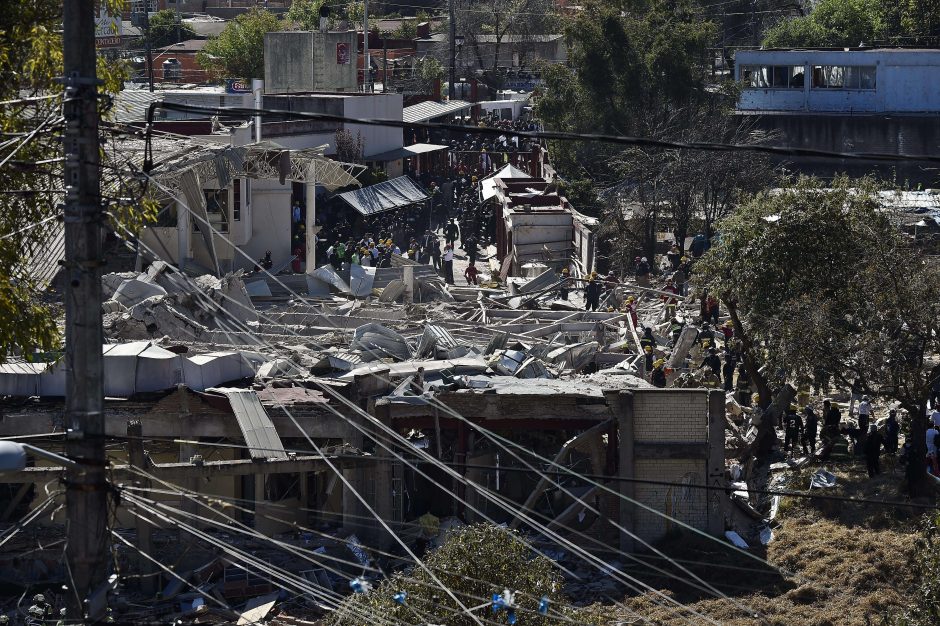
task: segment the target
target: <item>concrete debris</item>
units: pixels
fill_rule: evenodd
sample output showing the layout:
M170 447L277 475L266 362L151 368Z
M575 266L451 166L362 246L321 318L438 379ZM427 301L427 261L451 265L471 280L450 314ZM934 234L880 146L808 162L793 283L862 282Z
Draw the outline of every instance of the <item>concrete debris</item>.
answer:
M388 358L392 358L399 361L409 360L413 355L412 347L400 334L378 323L369 323L358 327L355 331L350 349L362 351L364 361L373 361Z
M167 292L163 287L137 278L134 278L123 281L110 298L129 308L137 304L152 297L161 296L166 296Z

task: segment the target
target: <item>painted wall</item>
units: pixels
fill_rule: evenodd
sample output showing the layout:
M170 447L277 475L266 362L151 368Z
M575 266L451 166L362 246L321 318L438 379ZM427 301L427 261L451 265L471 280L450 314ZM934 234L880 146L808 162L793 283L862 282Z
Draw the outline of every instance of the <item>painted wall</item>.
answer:
M735 76L742 81L744 69L750 66L802 66L805 79L803 87L749 88L743 89L738 105L738 110L757 111L798 111L856 113L878 112L895 113L940 113L940 85L936 80L940 67L940 50L866 50L844 51L788 50L753 50L738 52L735 58ZM814 66L849 66L874 67L876 72L875 89L826 88L814 87L811 78Z
M265 55L265 92L270 94L281 93L293 93L319 90L343 92L358 92L355 61L357 51L354 31L324 33L309 31L267 32L264 37Z

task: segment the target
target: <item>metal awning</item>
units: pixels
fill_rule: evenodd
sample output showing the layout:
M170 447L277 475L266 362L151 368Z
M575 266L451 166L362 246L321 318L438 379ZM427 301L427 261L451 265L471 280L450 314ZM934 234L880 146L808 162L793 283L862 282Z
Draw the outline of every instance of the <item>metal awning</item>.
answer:
M447 115L451 115L471 109L474 105L474 103L459 100L452 100L444 102L427 101L404 108L402 118L405 123L417 123L424 122Z
M410 158L422 154L450 149L451 146L435 144L419 143L363 158L367 161L379 161L386 162L404 158Z
M221 393L227 397L233 410L239 427L249 448L251 458L255 460L265 460L270 458L287 459L287 454L274 425L254 391L250 390L233 388L211 388L206 391Z
M413 181L407 176L402 176L375 185L343 193L337 196L362 215L367 216L425 201L429 196Z

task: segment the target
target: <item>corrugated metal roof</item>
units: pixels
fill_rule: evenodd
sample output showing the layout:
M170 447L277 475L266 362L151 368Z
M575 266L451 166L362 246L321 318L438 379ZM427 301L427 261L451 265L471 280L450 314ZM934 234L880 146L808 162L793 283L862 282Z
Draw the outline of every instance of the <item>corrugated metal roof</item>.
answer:
M51 224L49 236L42 242L33 247L27 254L28 259L26 263L27 273L36 283L39 288L47 288L62 268L60 263L65 257L65 233L64 224L55 220Z
M207 390L224 394L228 399L233 410L240 429L249 448L252 459L263 460L274 458L287 458L287 454L274 426L257 396L253 390L229 388L212 388Z
M455 113L459 111L468 110L475 105L472 103L460 100L453 100L445 102L428 101L403 108L403 121L407 123L413 123L424 122L442 116Z

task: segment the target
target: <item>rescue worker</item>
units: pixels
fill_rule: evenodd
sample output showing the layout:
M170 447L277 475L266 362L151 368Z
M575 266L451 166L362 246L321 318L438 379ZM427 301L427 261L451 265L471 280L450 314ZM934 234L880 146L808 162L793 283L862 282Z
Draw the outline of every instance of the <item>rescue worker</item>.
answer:
M738 398L737 399L739 404L743 407L751 407L751 386L749 374L745 363L741 362L738 368L738 376L736 385Z
M841 422L841 413L839 409L838 403L834 402L827 398L823 402L824 435L832 437L838 433Z
M602 288L600 281L596 280L596 275L592 273L592 274L586 287L585 286L586 311L595 311L599 308L599 304Z
M719 378L710 366L705 366L702 371L703 373L703 383L706 388L717 389L720 385L720 380Z
M634 328L638 327L637 305L635 296L631 295L626 298L622 307L623 311L629 314Z
M650 381L656 388L665 388L667 383L666 374L664 370L665 360L661 358L653 362L653 370L650 377Z
M818 426L818 417L812 408L807 405L804 411L806 416L804 430L804 449L808 448L811 454L815 454Z
M724 337L726 342L727 342L734 337L734 332L733 323L731 320L727 320L720 328L720 330Z
M806 440L804 436L804 425L803 421L798 413L798 407L791 403L784 417L785 440L784 447L784 453L788 452L791 448L795 451L798 445L802 444L803 453L807 455L807 447Z
M721 371L721 363L720 359L717 355L714 347L710 347L708 352L702 363L702 367L706 367L710 369L720 381L720 377L717 373Z
M645 365L645 372L651 372L654 368L653 364L655 360L655 355L651 346L644 347Z
M722 374L724 385L723 387L726 392L734 392L734 383L733 379L735 370L737 365L737 357L727 344L724 348L724 356L725 360L722 369Z
M698 336L698 340L705 351L714 345L714 333L711 329L710 325L706 322L703 322Z
M672 339L672 345L674 348L678 341L684 327L684 323L680 321L677 317L673 317L670 323L669 331L671 335Z
M656 346L656 341L652 334L652 330L650 327L646 327L643 329L643 333L640 339L640 345L645 349L646 347L655 348Z
M662 300L665 305L666 315L670 318L675 317L676 309L678 302L678 291L672 278L666 280L666 285L664 286L662 291L673 294L673 296L662 295Z
M453 218L450 218L445 228L445 239L447 244L452 246L459 237L459 229Z
M561 277L563 282L560 288L560 299L567 301L569 292L568 286L568 282L570 279L570 269L566 267L561 270Z

